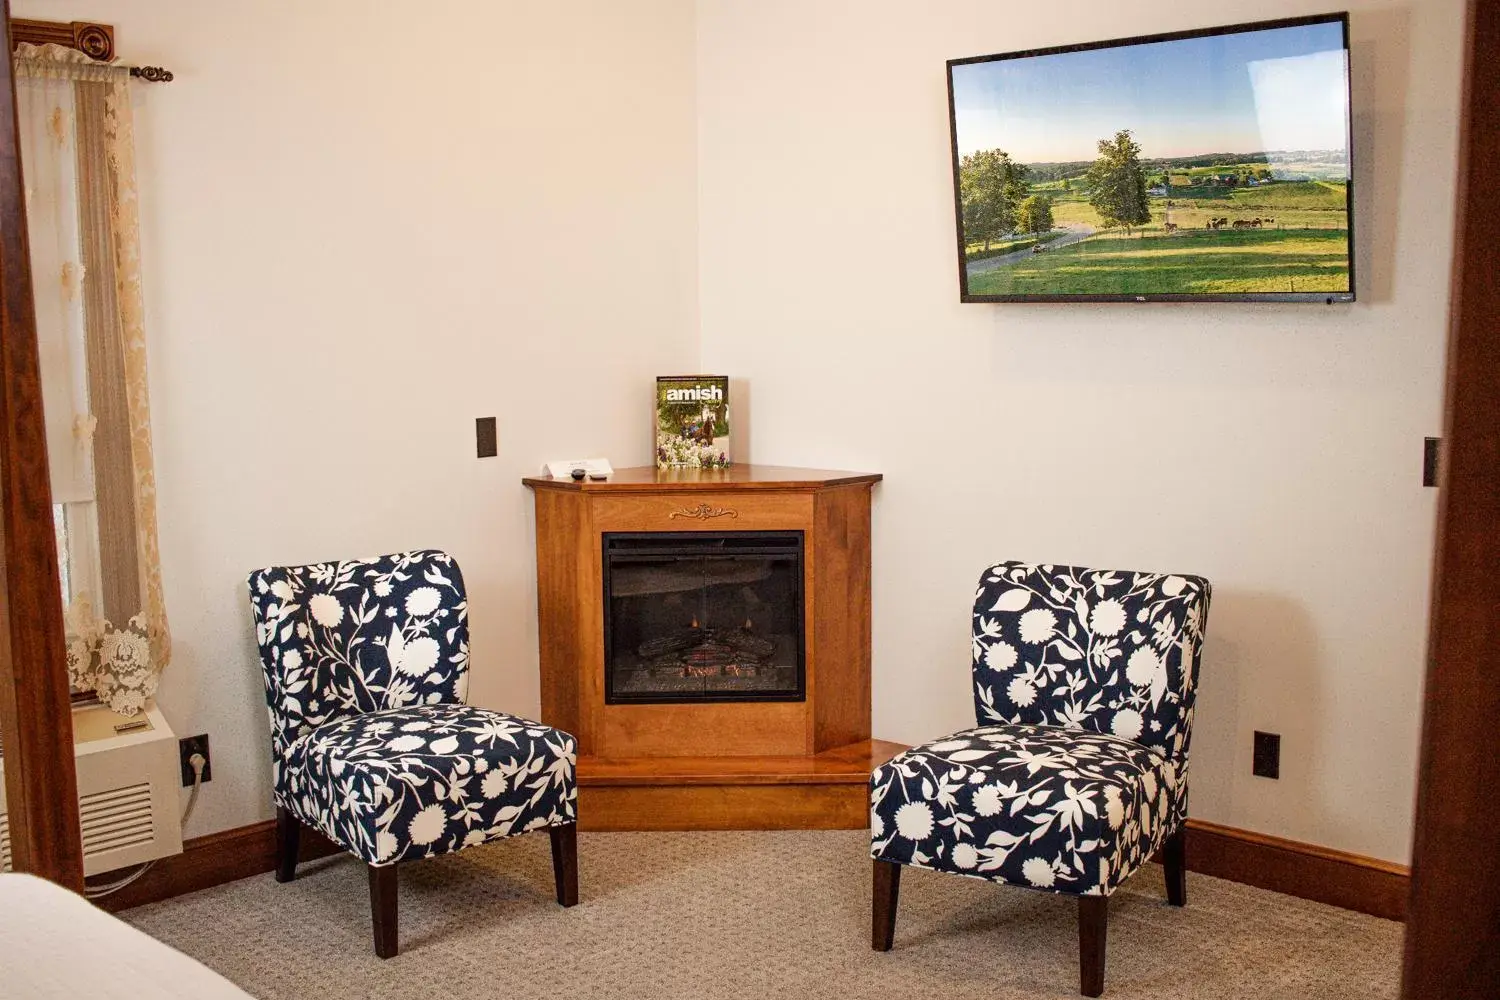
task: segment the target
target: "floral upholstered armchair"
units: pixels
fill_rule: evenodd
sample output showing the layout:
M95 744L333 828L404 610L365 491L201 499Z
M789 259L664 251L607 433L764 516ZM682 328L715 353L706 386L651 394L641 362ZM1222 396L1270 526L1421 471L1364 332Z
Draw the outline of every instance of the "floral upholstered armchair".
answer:
M565 732L513 716L466 706L468 627L464 582L455 561L443 552L425 549L372 559L263 569L248 578L270 714L279 882L294 879L301 826L310 826L368 864L376 951L384 959L398 952L396 865L545 827L550 833L558 903L568 907L577 902L575 740Z
M1187 801L1187 765L1200 655L1210 598L1210 584L1200 577L1002 562L982 574L973 611L972 670L978 727L905 751L872 773L871 853L874 860L872 946L886 952L893 943L900 869L904 864L1078 897L1081 993L1097 998L1103 991L1108 896L1160 849L1164 861L1169 902L1180 907L1186 902L1183 832Z

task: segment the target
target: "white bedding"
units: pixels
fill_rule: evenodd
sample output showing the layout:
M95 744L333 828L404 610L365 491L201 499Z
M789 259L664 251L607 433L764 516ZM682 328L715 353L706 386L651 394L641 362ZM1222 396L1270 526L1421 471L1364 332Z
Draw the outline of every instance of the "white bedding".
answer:
M199 1000L245 1000L250 996L206 967L98 909L84 899L42 879L20 874L0 874L0 997L4 1000Z

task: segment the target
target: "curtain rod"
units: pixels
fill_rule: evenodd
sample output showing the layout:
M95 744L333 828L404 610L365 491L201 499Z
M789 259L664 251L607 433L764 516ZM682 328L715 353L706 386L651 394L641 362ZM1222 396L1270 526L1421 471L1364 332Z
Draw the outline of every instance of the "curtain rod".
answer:
M112 62L115 54L114 30L112 25L87 22L58 22L13 18L10 22L10 32L13 45L25 42L39 45L55 44L80 51L94 60L127 69L131 77L149 83L170 82L175 78L172 72L160 66L124 66Z
M170 82L174 79L174 75L171 71L159 66L135 66L119 63L104 63L100 65L105 69L127 70L130 77L148 83L163 83ZM27 60L27 62L37 62L41 60Z

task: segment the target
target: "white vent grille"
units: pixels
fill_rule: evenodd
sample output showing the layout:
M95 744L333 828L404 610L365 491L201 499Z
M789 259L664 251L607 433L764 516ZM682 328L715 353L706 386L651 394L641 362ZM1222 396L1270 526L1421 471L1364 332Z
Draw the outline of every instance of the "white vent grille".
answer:
M85 857L92 855L150 843L155 835L150 782L136 784L82 796L80 802L82 825L83 850Z
M155 836L150 783L142 783L90 794L80 797L84 857L151 843ZM12 871L12 860L8 816L0 813L0 872Z

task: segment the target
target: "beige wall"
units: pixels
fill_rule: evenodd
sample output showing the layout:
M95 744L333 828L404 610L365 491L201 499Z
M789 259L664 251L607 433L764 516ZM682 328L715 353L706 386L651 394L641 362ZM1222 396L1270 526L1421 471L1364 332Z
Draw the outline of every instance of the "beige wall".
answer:
M140 89L139 134L151 373L166 595L176 649L159 701L178 734L210 733L215 771L187 833L192 836L270 816L267 726L243 578L262 564L370 554L415 546L445 546L462 562L471 592L475 701L532 714L538 709L530 498L518 481L547 459L599 453L637 462L647 459L651 377L696 365L693 8L681 0L397 4L344 1L93 0L88 4L15 0L16 16L111 21L127 58L172 68L176 82ZM473 419L498 416L500 457L475 460Z
M967 674L967 615L978 571L990 561L1009 558L1204 572L1216 584L1194 745L1193 815L1393 860L1408 856L1435 492L1419 486L1422 436L1438 434L1453 192L1461 3L1451 0L1407 4L1352 0L1359 303L1351 307L1284 305L959 305L943 62L948 58L1309 13L1301 0L1239 0L1202 6L1073 0L1028 5L975 0L919 5L900 0L700 0L698 31L700 301L704 368L745 378L751 391L751 459L884 472L875 519L875 730L908 743L973 724ZM1250 731L1283 733L1281 781L1250 776Z
M269 816L268 738L242 580L259 565L439 544L460 557L472 591L476 701L525 714L538 708L530 499L516 480L546 458L600 452L626 464L646 458L649 377L670 370L722 370L738 377L741 441L759 461L880 470L875 542L876 733L912 742L969 724L965 617L977 571L989 560L1014 557L1203 571L1217 584L1197 730L1193 812L1201 817L1398 860L1407 855L1434 494L1417 483L1421 436L1438 433L1458 80L1459 0L1358 3L1353 19L1361 302L1354 306L964 306L957 303L943 60L958 56L1307 12L1291 0L1227 2L1189 14L1158 4L1063 0L1044 6L957 0L938 6L887 0L595 0L566 4L434 0L418 9L354 0L206 3L189 0L14 0L17 16L110 20L129 59L172 67L176 83L140 89L139 136L163 558L177 653L160 700L179 733L211 733L215 768L189 836ZM1249 731L1284 734L1282 781L1249 777ZM473 458L472 419L499 417L500 458ZM461 25L452 37L420 37L417 24Z

